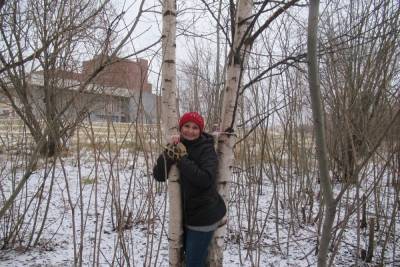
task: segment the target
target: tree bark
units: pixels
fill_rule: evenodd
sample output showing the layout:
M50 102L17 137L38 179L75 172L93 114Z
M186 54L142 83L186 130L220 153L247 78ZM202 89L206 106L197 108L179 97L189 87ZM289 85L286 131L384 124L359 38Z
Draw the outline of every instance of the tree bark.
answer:
M244 41L251 32L249 29L251 20L247 20L251 16L253 4L250 0L239 0L237 8L235 23L235 31L233 39L233 44L230 51L222 108L222 120L220 129L224 132L219 136L217 152L219 156L218 183L218 190L226 203L228 203L229 193L229 184L232 176L231 169L233 165L234 156L233 149L235 142L234 128L236 123L235 114L238 102L238 91L240 87L240 75L246 57L245 53L249 47L245 41ZM210 266L223 266L223 254L224 238L226 231L226 225L227 217L221 221L219 228L215 232L212 242L209 255L209 260Z
M178 119L176 101L176 0L165 0L163 4L163 8L162 12L163 16L162 43L163 54L162 73L162 82L161 86L162 94L162 99L161 116L163 128L164 140L169 136L173 134L178 134L177 123ZM169 266L182 266L182 241L183 237L182 214L181 191L177 166L173 166L170 171L168 177L169 211L169 226L168 230L169 250Z
M368 246L366 258L366 262L370 263L372 260L374 253L374 239L375 223L375 219L373 218L371 218L369 222L369 233Z
M308 67L309 85L311 100L316 144L316 150L318 162L321 187L322 193L324 198L322 203L325 205L325 213L319 247L318 254L318 267L323 267L327 265L328 255L328 250L331 238L331 232L336 212L336 202L333 196L332 187L328 171L328 165L327 154L322 102L321 100L319 70L317 55L317 38L318 22L319 0L311 0L309 9L308 28L307 50L308 56Z

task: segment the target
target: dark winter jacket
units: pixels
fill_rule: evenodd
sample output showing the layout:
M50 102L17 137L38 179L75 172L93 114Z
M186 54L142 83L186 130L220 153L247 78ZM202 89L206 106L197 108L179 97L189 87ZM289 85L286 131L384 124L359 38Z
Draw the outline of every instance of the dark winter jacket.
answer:
M176 163L180 173L180 182L182 191L183 211L184 224L194 226L204 226L211 225L222 219L226 212L226 207L224 201L218 193L216 187L216 178L218 163L217 155L214 148L214 140L212 136L206 133L202 133L200 137L194 141L182 140L189 154ZM169 172L170 168L174 162L167 159L161 153L153 170L153 177L159 181L165 181L165 173ZM167 172L165 172L165 165L167 168Z

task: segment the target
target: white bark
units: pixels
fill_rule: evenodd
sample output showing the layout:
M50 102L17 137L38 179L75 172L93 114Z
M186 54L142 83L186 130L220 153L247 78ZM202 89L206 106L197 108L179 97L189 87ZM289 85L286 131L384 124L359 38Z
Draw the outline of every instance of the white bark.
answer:
M320 90L320 83L318 62L317 55L317 38L318 22L319 0L311 0L310 4L308 24L308 37L307 44L309 85L316 138L316 147L319 169L321 187L324 199L325 209L325 214L318 253L318 267L323 267L327 265L329 244L331 239L331 233L336 211L336 202L333 196L332 188L328 171L328 165L326 143L324 128L323 111Z
M229 193L229 184L232 176L231 169L234 158L233 147L235 143L235 136L233 132L235 125L235 106L237 103L238 88L240 87L240 78L241 66L245 60L245 53L248 47L242 43L251 20L244 22L252 13L252 9L253 5L251 0L238 0L235 24L235 34L228 64L222 109L222 115L221 130L226 133L219 136L218 145L219 165L218 190L226 203L228 203ZM226 224L227 218L224 218L220 226L215 233L209 255L210 266L223 266L223 258L224 238L226 231Z
M162 100L161 115L164 138L173 134L178 134L177 123L178 120L176 102L176 27L176 0L165 0L163 4L163 11L162 9L163 19L162 46L163 51L162 80L161 86L162 94ZM183 232L182 223L182 214L181 191L179 183L179 175L176 166L173 166L169 173L168 183L169 205L169 229L168 233L169 247L169 266L182 266L182 261L181 257Z

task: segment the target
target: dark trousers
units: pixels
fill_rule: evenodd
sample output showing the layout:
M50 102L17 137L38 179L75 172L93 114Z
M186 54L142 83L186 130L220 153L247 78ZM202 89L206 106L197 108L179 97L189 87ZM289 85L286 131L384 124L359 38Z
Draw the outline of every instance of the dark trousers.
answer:
M214 231L208 232L203 232L191 230L186 228L185 231L185 243L184 247L186 260L186 267L203 267L206 265L206 261L208 253L208 247L211 241Z

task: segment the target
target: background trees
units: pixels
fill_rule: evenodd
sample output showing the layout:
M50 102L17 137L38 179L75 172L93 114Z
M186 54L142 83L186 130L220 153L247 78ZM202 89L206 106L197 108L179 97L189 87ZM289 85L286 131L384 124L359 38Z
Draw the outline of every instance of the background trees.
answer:
M37 144L42 144L40 150L42 154L54 155L57 146L61 146L60 138L69 136L67 131L71 130L69 124L75 124L64 117L65 106L61 106L61 110L56 110L56 96L58 87L68 87L64 77L60 77L62 73L76 71L80 66L76 64L81 58L82 48L90 43L95 50L90 53L101 52L103 48L99 45L102 41L93 42L93 38L99 23L100 14L106 7L106 3L99 4L89 1L66 1L62 3L56 3L49 1L34 2L30 1L15 1L6 4L3 9L2 22L2 71L1 87L3 92L12 104L14 109L27 126ZM31 80L35 71L41 71L43 76L43 105L36 98ZM103 36L96 37L104 40L110 37Z
M97 54L113 55L122 49L124 55L142 53L150 55L154 91L161 91L158 80L159 67L165 58L159 45L146 49L162 35L161 30L143 46L132 50L142 36L158 26L147 24L149 17L161 20L161 7L158 2L134 2L129 14L135 18L125 25L126 14L119 7L108 2L77 1L14 1L1 4L0 83L2 92L14 101L13 106L37 140L42 140L42 158L27 152L20 154L1 153L2 247L39 246L50 233L46 227L53 206L58 192L62 192L65 205L60 205L66 221L70 219L75 263L99 264L103 261L151 265L165 262L167 207L162 188L151 181L152 160L161 149L161 135L153 130L147 132L139 120L126 127L107 123L107 143L96 142L97 126L75 127L81 119L64 116L63 110L54 110L55 90L60 81L50 74L57 69L77 71L81 59ZM301 1L205 1L177 1L177 61L179 113L192 109L199 109L207 119L207 130L218 124L227 149L228 163L222 159L226 183L231 188L225 195L229 208L226 231L217 235L218 253L225 249L227 258L214 257L214 264L228 263L257 266L281 263L314 265L320 244L323 218L326 213L316 161L315 136L312 130L311 107L308 91L306 37L308 3ZM374 1L365 0L321 2L317 57L320 65L322 103L328 150L328 166L336 208L328 251L328 264L349 266L365 260L380 264L395 264L398 259L399 157L398 123L399 119L399 9L396 0ZM29 84L30 72L43 71L47 106L32 102ZM74 131L87 132L93 141L89 146L73 143L71 156L51 151L66 140ZM222 89L235 88L230 104L231 114L227 118L221 101L228 96ZM134 132L133 144L115 137L121 126L127 137ZM85 239L90 235L94 240L91 256L86 255ZM102 246L109 235L116 239L109 254ZM92 216L96 217L94 234L82 222L91 221ZM91 78L106 65L112 63L112 58L105 56L99 69L94 72ZM139 232L145 236L144 248L137 243ZM249 4L249 9L241 17L242 4ZM89 89L86 81L79 85L82 92ZM234 63L236 74L227 74ZM31 110L40 105L41 112L37 114ZM237 77L228 83L227 77ZM87 110L81 109L82 119Z

